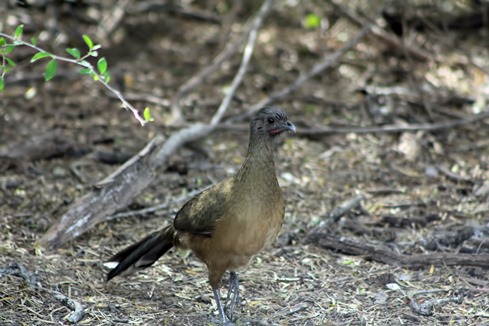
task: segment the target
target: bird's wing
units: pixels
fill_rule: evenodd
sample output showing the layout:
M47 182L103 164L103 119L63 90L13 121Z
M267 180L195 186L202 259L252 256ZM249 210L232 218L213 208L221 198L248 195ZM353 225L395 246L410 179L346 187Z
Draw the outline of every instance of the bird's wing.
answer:
M177 214L173 223L175 230L188 233L206 236L211 236L215 228L217 222L225 213L229 203L233 189L233 183L231 179L228 179L204 191L187 202L180 210Z

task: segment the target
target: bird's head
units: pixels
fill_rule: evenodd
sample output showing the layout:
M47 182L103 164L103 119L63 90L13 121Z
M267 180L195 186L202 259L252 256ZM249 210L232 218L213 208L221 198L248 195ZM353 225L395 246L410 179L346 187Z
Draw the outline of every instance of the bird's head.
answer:
M296 132L296 128L294 124L290 121L287 115L281 108L275 107L265 107L258 110L254 115L254 117L251 123L251 130L252 134L259 135L268 135L271 139L281 134L286 131Z

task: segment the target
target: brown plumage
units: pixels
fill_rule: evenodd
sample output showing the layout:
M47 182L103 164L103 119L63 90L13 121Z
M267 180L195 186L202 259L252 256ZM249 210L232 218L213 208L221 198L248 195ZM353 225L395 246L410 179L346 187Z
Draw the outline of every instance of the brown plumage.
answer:
M186 203L177 214L172 224L119 252L109 260L107 265L114 268L107 274L107 281L120 274L150 266L173 246L191 249L197 257L207 265L209 273L209 280L223 325L229 322L220 299L219 289L220 281L225 271L229 270L231 274L227 300L232 298L228 318L233 319L235 305L239 298L239 285L236 270L247 265L253 256L263 248L274 241L282 225L285 207L283 195L276 177L273 153L273 139L285 131L295 131L295 127L289 120L285 112L278 107L265 107L256 112L250 125L250 138L247 156L240 170L233 176L204 191Z

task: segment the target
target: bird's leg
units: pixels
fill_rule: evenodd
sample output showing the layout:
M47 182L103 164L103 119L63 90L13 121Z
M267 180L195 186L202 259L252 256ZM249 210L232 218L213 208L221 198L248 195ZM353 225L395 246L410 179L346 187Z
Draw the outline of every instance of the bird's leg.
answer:
M234 318L234 313L235 307L237 303L239 300L239 280L236 272L230 270L229 286L225 305L228 306L228 302L231 298L231 301L229 308L229 317L232 322Z
M221 320L221 325L223 326L228 325L232 325L229 321L225 313L224 308L221 301L219 289L213 289L213 292L214 298L216 302L217 308L219 312Z

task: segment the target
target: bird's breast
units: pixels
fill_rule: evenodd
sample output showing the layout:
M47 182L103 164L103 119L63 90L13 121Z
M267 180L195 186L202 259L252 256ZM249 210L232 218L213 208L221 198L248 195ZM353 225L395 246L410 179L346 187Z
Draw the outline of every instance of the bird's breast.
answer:
M284 213L284 204L282 195L279 188L280 193L276 193L276 198L270 198L266 201L258 201L248 198L240 198L244 204L238 209L228 212L229 215L219 219L215 231L212 236L219 247L230 252L235 252L249 256L253 256L264 247L271 244L275 239L282 225Z

